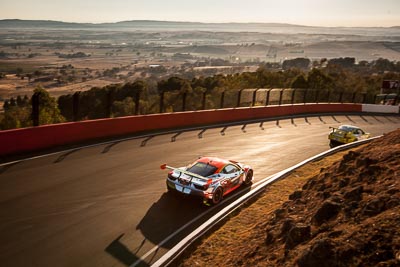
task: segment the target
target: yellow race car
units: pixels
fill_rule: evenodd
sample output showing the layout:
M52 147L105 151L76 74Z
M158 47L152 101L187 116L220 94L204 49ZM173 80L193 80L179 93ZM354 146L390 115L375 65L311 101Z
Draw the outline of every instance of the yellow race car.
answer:
M366 133L360 128L356 126L350 125L342 125L337 128L334 127L330 127L331 131L329 134L328 138L330 141L330 146L331 148L356 141L366 139L370 137L370 133Z

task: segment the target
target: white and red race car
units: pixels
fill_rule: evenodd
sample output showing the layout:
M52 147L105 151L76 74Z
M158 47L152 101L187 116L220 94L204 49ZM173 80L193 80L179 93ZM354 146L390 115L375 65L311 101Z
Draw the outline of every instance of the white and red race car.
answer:
M168 191L171 192L178 192L182 194L200 197L203 199L203 203L210 205L214 205L220 202L224 196L238 188L242 185L251 185L253 178L253 171L251 167L235 161L222 159L215 157L200 157L199 159L185 167L176 168L171 167L166 164L160 165L161 169L170 169L166 182Z

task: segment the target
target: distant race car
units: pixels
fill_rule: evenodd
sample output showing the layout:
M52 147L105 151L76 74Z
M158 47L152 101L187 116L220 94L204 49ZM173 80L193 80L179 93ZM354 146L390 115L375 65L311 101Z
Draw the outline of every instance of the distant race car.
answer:
M213 205L217 204L222 200L224 196L243 185L251 185L253 178L253 171L251 167L235 161L223 159L215 157L201 157L187 166L178 168L171 167L166 164L160 165L161 169L168 169L172 170L168 174L166 182L168 191L171 192L178 192L185 195L196 196L202 198L205 205Z
M333 130L329 133L328 139L330 140L330 146L331 148L335 147L339 145L345 144L360 140L366 139L370 137L370 134L365 132L360 128L356 126L348 125L342 125L337 128L333 127L329 128Z

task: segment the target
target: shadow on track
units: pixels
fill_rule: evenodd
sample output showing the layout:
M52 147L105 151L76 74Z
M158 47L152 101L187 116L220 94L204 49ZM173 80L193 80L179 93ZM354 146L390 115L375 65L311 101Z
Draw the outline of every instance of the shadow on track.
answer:
M135 262L137 263L137 266L148 266L159 254L160 248L170 249L181 240L195 229L222 209L234 201L238 198L251 190L251 186L244 186L225 196L224 201L213 207L206 206L202 203L202 199L195 198L175 192L163 193L158 201L153 204L136 227L136 229L141 231L146 241L157 245L153 251L147 257ZM130 252L129 259L137 259L133 252ZM110 255L117 256L124 255L120 252L116 253L115 251ZM123 251L125 247L118 248ZM117 248L114 243L113 247ZM119 259L121 261L124 259Z
M111 148L120 143L122 142L120 141L118 141L107 145L103 150L101 153L106 154L104 153L108 153L111 149Z
M171 142L175 142L178 136L179 136L184 132L180 131L182 132L178 132L173 136L171 138Z
M140 146L143 147L145 147L148 141L154 138L154 136L150 136L146 138L142 141Z
M366 123L371 124L369 125L373 124L364 117L365 116L360 115L358 116Z
M203 134L205 133L207 129L205 129L201 130L198 134L198 138L200 139L203 138Z
M338 120L337 120L335 116L331 116L334 121L338 123L342 123Z
M146 259L140 259L140 257L136 255L141 249L145 242L150 242L161 247L171 249L177 242L177 238L181 238L189 233L193 228L187 228L186 231L182 231L179 235L172 237L170 242L160 244L180 228L195 218L208 209L209 208L205 206L197 199L192 199L192 198L169 193L163 193L158 201L153 203L153 204L139 223L135 228L140 230L145 238L135 251L132 251L120 241L124 234L121 234L103 250L115 258L120 262L126 266L130 266L134 264L139 267L146 267L151 265L147 262L152 262L159 250L159 247Z
M74 149L67 152L59 156L53 163L59 163L66 159L68 156L74 153L80 151L78 150L82 150L79 148L78 149Z
M161 195L160 199L151 206L145 215L136 227L136 229L140 230L146 239L154 244L158 244L174 233L183 226L184 226L200 215L206 215L197 221L199 222L194 222L188 227L189 232L227 205L252 189L249 185L238 189L224 197L224 201L219 204L214 208L203 204L201 199L186 195L181 194L177 192L166 192ZM175 244L167 244L175 242L168 242L161 247L170 248ZM182 230L183 237L187 235L187 231Z
M120 240L123 236L125 234L122 234L118 237L111 243L106 247L105 251L117 259L123 264L126 266L129 266L139 258L127 248ZM144 263L140 266L149 266Z
M373 118L378 122L383 124L385 123L376 116L372 116L372 118Z
M387 116L383 117L391 123L397 123L389 117L390 116Z
M158 244L180 228L181 227L208 209L208 207L202 204L202 200L193 198L189 196L181 195L177 193L165 193L161 195L160 199L151 206L145 215L136 227L136 229L140 230L147 240L148 240L154 244ZM173 247L167 244L164 246L168 248Z

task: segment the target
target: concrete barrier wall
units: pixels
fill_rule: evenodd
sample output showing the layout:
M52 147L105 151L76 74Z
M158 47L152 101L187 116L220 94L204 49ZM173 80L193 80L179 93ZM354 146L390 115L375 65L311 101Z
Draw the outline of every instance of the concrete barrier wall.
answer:
M367 104L363 104L362 107L362 112L366 112L385 113L399 113L399 106L387 105L379 105Z
M77 143L93 139L160 130L208 125L246 120L259 119L300 114L315 113L342 112L362 112L362 105L358 104L300 104L298 105L288 105L280 106L231 108L227 109L209 110L169 113L145 115L123 117L57 124L11 130L0 131L0 156L49 148L61 145Z

